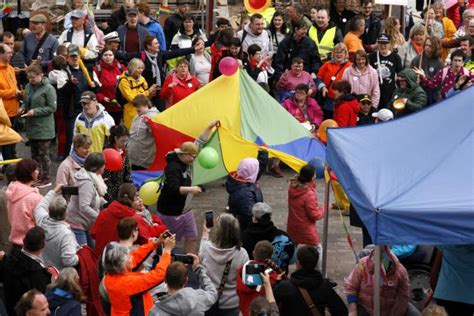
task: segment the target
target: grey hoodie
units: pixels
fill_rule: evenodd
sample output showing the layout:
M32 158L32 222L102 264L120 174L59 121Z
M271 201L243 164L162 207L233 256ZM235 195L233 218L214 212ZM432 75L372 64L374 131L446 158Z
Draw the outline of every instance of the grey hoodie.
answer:
M237 32L237 36L242 42L242 51L247 53L248 47L253 44L257 44L261 49L261 53L262 57L268 54L271 56L275 53L277 53L273 51L273 44L270 35L268 31L264 29L260 35L256 35L252 32L250 27L250 23L246 24L242 31Z
M200 289L184 288L172 294L168 294L160 298L160 300L156 302L154 306L148 315L150 316L175 315L180 315L199 316L204 315L205 311L209 310L217 300L217 290L207 275L204 268L201 265L195 272L199 280Z
M78 187L79 195L72 195L67 207L66 220L69 223L74 227L78 226L87 231L89 230L97 217L100 209L96 207L96 198L98 197L98 193L96 189L93 181L85 169L81 168L74 176L75 183L74 185Z
M65 221L58 221L50 218L47 210L50 202L55 195L55 191L51 190L47 194L34 210L35 220L37 225L44 229L46 236L46 243L45 247L42 251L41 255L43 259L48 266L51 265L60 270L66 267L72 267L78 264L79 261L76 253L79 247L73 232Z
M143 117L137 115L133 120L130 131L130 137L127 146L127 153L131 164L145 168L148 168L154 161L156 153L155 141L151 130ZM144 115L150 119L160 113L155 107L153 107Z
M232 260L230 270L224 290L219 300L219 309L229 309L239 307L239 299L236 293L236 289L237 269L244 265L249 259L247 252L242 246L239 250L235 247L226 249L217 248L213 243L208 240L202 239L200 244L199 255L202 264L208 272L208 275L215 287L218 288L220 284L225 266L228 261Z

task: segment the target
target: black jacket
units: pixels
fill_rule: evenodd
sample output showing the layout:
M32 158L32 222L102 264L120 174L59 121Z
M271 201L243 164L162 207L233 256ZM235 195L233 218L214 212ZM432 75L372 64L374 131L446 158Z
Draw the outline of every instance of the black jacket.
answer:
M291 275L290 280L283 280L274 287L274 293L277 303L281 305L280 311L280 315L284 316L286 315L290 316L297 315L302 316L306 315L311 316L312 314L298 288L299 287L307 289L313 301L316 305L321 315L325 315L325 308L328 308L332 316L341 316L348 315L348 311L343 301L333 289L336 284L324 278L319 271L315 270L311 271L304 271L301 269L296 271Z
M51 273L39 263L26 255L20 251L12 251L2 262L3 265L2 270L4 285L6 307L9 315L15 315L14 308L16 304L24 293L32 289L36 289L44 293L48 284L51 283Z
M119 26L125 24L126 20L126 14L124 6L121 6L121 7L113 12L112 13L109 20L108 21L108 28L106 32L104 30L104 34L108 34L109 33L117 30Z
M81 316L81 303L74 299L71 293L60 289L55 288L47 292L46 295L48 302L51 315L58 316Z
M178 31L183 23L183 18L180 14L176 13L173 14L167 18L164 27L164 32L166 40L166 45L167 47L171 47L171 42L174 36Z
M274 59L273 66L275 73L274 75L276 80L282 75L285 70L291 68L291 62L294 57L301 57L304 61L304 70L310 73L317 73L321 65L321 61L317 47L313 40L306 36L298 43L291 34L281 41Z
M181 194L178 189L182 186L191 186L191 177L187 170L188 166L180 160L175 152L169 152L166 157L167 165L164 171L165 181L158 200L157 209L161 214L171 216L179 216L182 212L185 205L186 195Z
M263 202L263 195L261 191L256 184L252 183L242 182L229 175L226 182L226 189L229 194L228 203L229 208L230 212L238 217L241 225L241 231L245 230L251 220L252 214L252 206L258 202Z
M370 44L371 45L375 44L377 40L377 38L381 32L381 23L379 17L374 13L373 13L369 16L370 17L365 19L365 29L364 33L360 37L366 50L369 54L372 50L367 49Z
M334 6L332 6L330 12L330 20L334 22L341 31L344 37L349 30L348 31L349 22L356 14L352 11L346 9L339 15L336 10Z

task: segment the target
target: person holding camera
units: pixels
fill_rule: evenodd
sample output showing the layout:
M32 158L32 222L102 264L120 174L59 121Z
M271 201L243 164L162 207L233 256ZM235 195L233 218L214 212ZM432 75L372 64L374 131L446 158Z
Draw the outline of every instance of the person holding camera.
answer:
M75 236L70 227L65 221L67 205L66 199L61 195L62 185L58 184L54 189L49 191L46 195L36 207L34 213L36 225L44 229L47 242L42 252L42 257L47 266L53 266L60 270L67 267L74 267L79 263L79 259L77 253L80 247L76 240Z
M204 315L207 310L211 308L218 298L217 290L207 275L204 267L200 263L199 257L194 254L188 253L188 255L192 260L192 270L199 280L199 289L194 289L190 287L185 287L188 280L188 268L183 262L177 261L171 263L166 272L165 279L168 289L168 293L159 299L148 315L152 316L159 315Z

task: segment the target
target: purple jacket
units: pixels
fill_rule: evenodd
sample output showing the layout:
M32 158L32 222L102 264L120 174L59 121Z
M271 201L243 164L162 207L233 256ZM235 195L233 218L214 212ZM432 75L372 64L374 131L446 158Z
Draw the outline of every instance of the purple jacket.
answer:
M307 97L306 102L307 107L306 107L308 118L310 123L319 126L323 119L323 112L317 102L311 97ZM302 113L298 113L299 108L297 104L293 98L287 98L282 104L285 109L294 117L302 123L307 121L301 117Z

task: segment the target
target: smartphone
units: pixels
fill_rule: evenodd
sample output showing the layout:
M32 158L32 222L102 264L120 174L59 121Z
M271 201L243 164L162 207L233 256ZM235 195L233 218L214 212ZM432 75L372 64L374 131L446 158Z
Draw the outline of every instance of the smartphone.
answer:
M164 239L168 238L172 236L172 233L168 230L166 230L166 231L162 233L162 235L163 239Z
M212 228L214 225L213 211L211 210L207 211L206 210L205 215L206 227L208 228Z
M263 285L263 280L260 274L264 272L266 267L262 264L247 264L245 267L245 274L243 278L244 280L245 285L250 286L254 286Z
M61 189L62 194L65 195L78 195L78 187L76 186L63 186Z
M181 262L185 264L193 264L193 262L194 258L192 256L181 254L174 254L172 255L173 261L177 261Z

